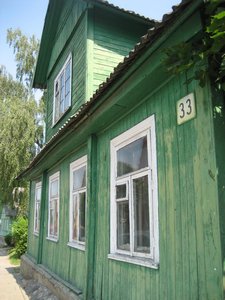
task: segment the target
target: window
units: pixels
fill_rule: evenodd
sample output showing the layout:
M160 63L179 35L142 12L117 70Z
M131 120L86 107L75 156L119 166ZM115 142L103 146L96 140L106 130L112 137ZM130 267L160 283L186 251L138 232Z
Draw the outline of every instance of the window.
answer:
M54 82L54 106L53 121L53 125L56 123L67 110L70 107L71 103L71 76L72 62L72 58L71 54L70 54L64 65Z
M41 182L37 182L35 188L35 199L34 216L34 234L38 235L39 234L40 222L40 211L41 195L41 191L42 185L41 187Z
M48 238L52 240L57 241L58 239L59 217L59 180L60 176L58 171L57 173L56 173L49 177L49 198L48 217Z
M109 258L127 261L133 263L157 268L159 260L158 247L158 212L157 179L156 156L155 123L153 115L111 141L111 228L110 253Z
M86 179L87 157L85 156L70 164L70 236L69 245L82 249L84 249L85 241L85 230L86 208Z

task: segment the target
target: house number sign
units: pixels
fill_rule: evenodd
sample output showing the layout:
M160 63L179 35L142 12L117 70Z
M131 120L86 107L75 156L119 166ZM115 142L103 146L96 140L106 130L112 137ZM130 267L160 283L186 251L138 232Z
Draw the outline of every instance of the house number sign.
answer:
M178 125L179 125L188 121L196 116L195 102L194 95L193 93L190 94L184 97L177 102L177 121Z

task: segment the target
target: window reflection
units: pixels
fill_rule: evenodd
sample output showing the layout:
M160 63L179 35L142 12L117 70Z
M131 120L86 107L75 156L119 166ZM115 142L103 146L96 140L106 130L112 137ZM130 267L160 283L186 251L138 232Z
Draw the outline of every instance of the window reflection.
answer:
M147 147L147 136L145 136L129 144L122 148L117 151L117 176L121 176L138 170L144 168L148 166Z

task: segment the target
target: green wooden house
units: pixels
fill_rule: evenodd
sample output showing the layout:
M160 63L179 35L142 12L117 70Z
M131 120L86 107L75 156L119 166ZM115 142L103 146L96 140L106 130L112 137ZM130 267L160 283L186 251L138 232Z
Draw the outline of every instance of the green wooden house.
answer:
M175 76L168 74L163 64L164 49L178 43L198 38L202 31L202 20L201 9L203 1L183 1L158 23L111 5L107 1L93 0L50 0L44 27L34 81L34 87L47 88L46 145L21 175L30 180L29 236L27 253L22 260L22 272L46 283L62 299L141 300L158 299L163 300L198 299L219 300L224 299L225 245L225 185L224 98L215 91L209 80L203 89L194 81L189 82L194 70Z

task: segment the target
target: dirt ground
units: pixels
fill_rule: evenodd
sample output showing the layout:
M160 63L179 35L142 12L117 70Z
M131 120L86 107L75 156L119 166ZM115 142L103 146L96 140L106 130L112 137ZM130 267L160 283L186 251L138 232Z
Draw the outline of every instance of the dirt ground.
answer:
M0 244L0 300L24 300L28 299L35 300L58 300L58 298L51 293L46 287L42 286L33 280L28 280L24 279L20 273L20 267L12 265L9 260L7 255L8 249L4 247L2 249Z

